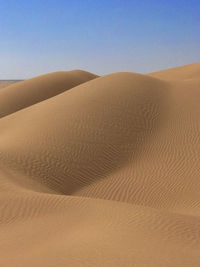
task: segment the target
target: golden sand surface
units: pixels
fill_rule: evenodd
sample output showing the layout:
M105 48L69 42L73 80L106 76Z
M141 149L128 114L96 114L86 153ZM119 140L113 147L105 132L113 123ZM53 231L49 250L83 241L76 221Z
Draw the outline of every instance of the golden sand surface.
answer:
M100 77L83 71L60 72L49 74L13 84L0 90L0 239L0 266L5 267L83 267L118 267L200 267L200 167L199 163L200 153L200 62L189 65L145 75L133 73L115 73Z

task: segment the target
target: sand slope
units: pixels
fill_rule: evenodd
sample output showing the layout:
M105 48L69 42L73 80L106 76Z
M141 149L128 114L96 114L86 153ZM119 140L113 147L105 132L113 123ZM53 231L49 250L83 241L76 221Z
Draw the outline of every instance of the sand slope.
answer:
M0 80L0 89L8 86L14 83L19 82L18 80Z
M197 71L197 63L192 67L188 66L190 73L186 73L187 66L173 71L179 76L182 71L183 79L174 79L172 70L169 78L158 79L159 73L153 76L130 73L115 73L83 83L59 94L46 97L46 101L28 102L20 110L0 119L0 191L1 214L0 243L0 256L2 266L149 266L200 266L199 252L200 246L200 200L199 196L200 186L200 171L199 167L200 137L199 133L200 119L199 113L200 81Z
M200 72L200 62L195 63L175 68L173 68L157 72L150 73L149 75L153 77L159 78L165 80L182 80L199 78Z
M2 117L34 104L44 100L61 93L69 89L80 84L88 81L97 77L99 77L91 73L79 70L69 71L56 72L40 76L17 83L11 85L1 90L0 91L0 117Z

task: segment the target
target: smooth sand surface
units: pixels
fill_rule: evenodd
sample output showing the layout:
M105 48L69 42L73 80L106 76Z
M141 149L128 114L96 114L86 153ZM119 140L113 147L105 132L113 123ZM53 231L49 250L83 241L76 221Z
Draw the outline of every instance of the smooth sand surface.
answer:
M0 80L0 89L8 86L12 84L21 81L19 80Z
M80 71L68 72L64 81L59 73L45 75L45 82L41 76L28 81L6 87L0 97L0 101L10 103L1 108L0 131L0 225L0 266L6 267L65 266L95 266L166 267L200 267L200 170L199 166L200 146L200 63L191 65L146 75L131 73L116 73L100 77ZM61 78L63 87L58 85ZM45 85L38 88L41 81ZM24 93L26 97L22 100Z
M68 71L56 72L44 75L38 76L38 77L26 80L19 83L11 84L10 86L0 90L0 118L17 111L47 99L63 92L82 83L86 82L99 76L88 72L79 70L75 70L73 71Z
M166 80L182 80L199 78L200 72L200 62L198 62L196 63L187 65L175 68L172 68L161 71L155 72L149 74L150 76Z

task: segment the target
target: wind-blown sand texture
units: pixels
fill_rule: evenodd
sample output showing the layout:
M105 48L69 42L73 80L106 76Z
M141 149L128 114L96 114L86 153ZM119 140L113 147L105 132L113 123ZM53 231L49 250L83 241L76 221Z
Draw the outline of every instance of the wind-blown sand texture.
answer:
M54 73L14 84L0 91L0 211L0 266L6 267L65 266L75 267L86 266L166 267L175 267L179 266L200 267L200 169L199 165L200 147L200 63L145 75L130 73L116 73L100 77L81 71Z

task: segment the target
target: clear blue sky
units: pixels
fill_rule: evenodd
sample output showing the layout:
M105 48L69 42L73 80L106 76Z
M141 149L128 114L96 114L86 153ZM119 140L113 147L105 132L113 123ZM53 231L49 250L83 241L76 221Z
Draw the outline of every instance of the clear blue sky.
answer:
M82 69L99 74L105 74L118 71L127 71L144 73L200 61L200 0L75 0L0 0L0 79L10 79L27 78L49 72L61 70Z

